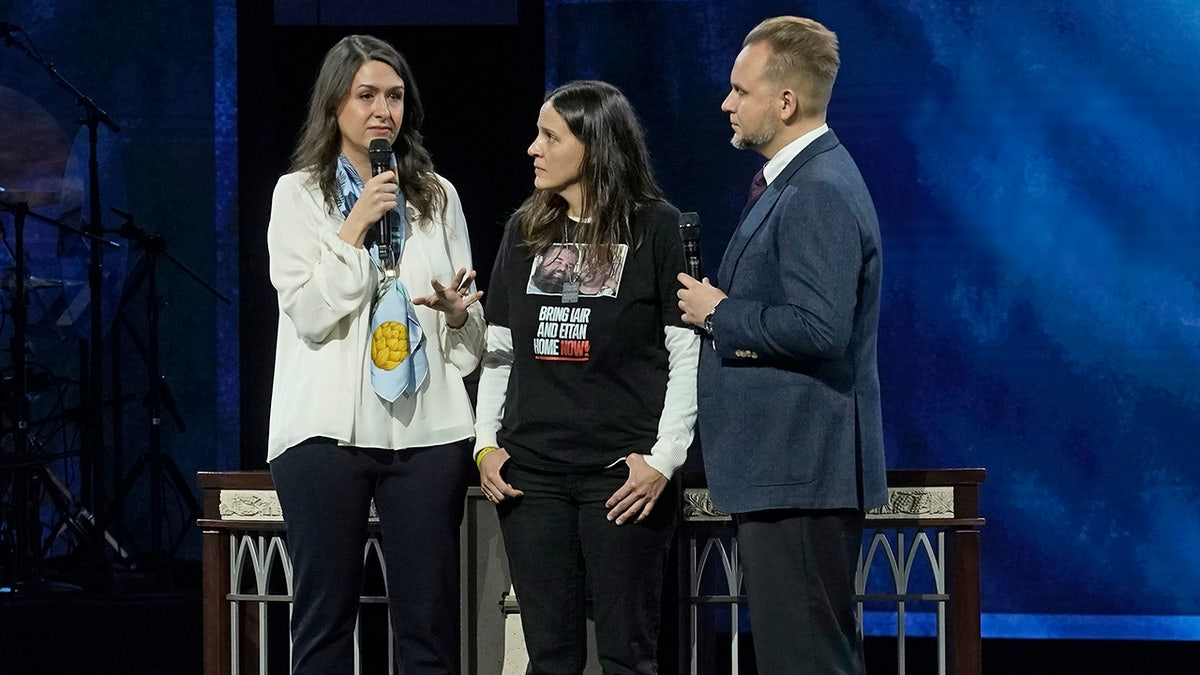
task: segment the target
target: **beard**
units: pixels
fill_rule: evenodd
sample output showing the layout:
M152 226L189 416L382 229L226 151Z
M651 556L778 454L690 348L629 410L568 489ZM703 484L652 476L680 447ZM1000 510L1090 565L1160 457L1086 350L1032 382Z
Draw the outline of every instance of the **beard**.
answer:
M549 262L544 261L535 268L532 275L531 281L534 286L543 292L560 293L564 285L573 276L572 269L574 262L571 258L567 258L572 268L553 264L557 261L557 257L564 254L560 252L552 256Z
M730 141L731 145L738 150L752 149L757 150L766 146L774 140L778 130L776 125L771 123L765 111L763 116L758 120L760 124L757 131L751 132L745 132L739 133L735 132Z
M552 269L538 268L533 275L533 281L536 286L544 290L552 288L560 288L566 280L567 274L566 270L560 269Z
M736 133L731 137L730 142L733 147L739 150L745 150L747 149L756 150L764 147L774 140L776 133L775 129L771 128L764 128L755 133L749 134L740 134Z

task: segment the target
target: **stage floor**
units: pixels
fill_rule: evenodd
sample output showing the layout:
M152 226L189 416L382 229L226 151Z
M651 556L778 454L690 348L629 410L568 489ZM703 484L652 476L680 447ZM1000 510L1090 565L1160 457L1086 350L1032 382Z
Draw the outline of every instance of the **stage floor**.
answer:
M59 591L0 595L0 674L67 675L199 675L202 671L201 648L201 595L198 587L161 592L90 593L79 591ZM1034 675L1072 673L1104 675L1193 672L1200 659L1200 642L1019 640L984 639L983 666L984 673ZM884 675L897 672L895 639L871 636L866 643L868 673ZM909 638L906 662L909 675L927 675L937 672L932 638ZM741 675L753 675L751 641L743 642ZM728 672L728 664L718 664L717 672Z

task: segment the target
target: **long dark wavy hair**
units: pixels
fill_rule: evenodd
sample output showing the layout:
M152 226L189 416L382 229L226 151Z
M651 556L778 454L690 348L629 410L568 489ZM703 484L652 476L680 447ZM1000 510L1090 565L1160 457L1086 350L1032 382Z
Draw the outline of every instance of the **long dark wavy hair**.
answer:
M392 67L404 82L404 114L393 149L397 159L398 183L408 202L414 205L426 222L431 222L435 213L442 216L447 203L446 192L435 176L431 156L423 146L420 130L424 112L415 79L405 58L390 44L373 36L351 35L342 39L326 53L312 91L307 116L291 159L291 171L307 170L314 174L331 212L337 208L336 162L342 140L337 119L338 108L348 95L355 76L362 65L370 61L379 61Z
M645 231L634 231L633 212L644 203L664 200L663 193L654 179L642 129L628 100L617 88L605 81L570 81L552 90L544 99L563 118L570 130L584 145L580 180L582 197L581 214L587 219L573 227L572 242L586 244L586 265L611 264L612 244L623 243L638 247L645 239ZM535 255L546 251L551 244L562 239L568 208L566 200L553 191L538 189L516 210L525 244Z

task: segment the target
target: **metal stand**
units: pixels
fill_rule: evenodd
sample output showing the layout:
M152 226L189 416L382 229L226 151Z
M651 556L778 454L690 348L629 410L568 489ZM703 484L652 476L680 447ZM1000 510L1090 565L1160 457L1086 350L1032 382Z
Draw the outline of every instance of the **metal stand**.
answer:
M29 457L29 411L26 354L27 299L25 286L26 276L24 260L24 222L29 213L28 201L20 201L13 206L15 238L14 263L15 283L11 313L15 326L10 348L12 355L15 410L14 450L12 460L12 486L15 517L10 521L10 528L15 527L13 551L13 579L6 581L11 585L28 581L32 576L31 569L37 558L36 553L40 539L40 520L35 509L31 507L31 492L32 477L27 468L22 465Z
M105 514L103 463L101 459L105 429L102 413L103 399L101 325L102 250L93 244L90 249L89 280L90 302L90 336L86 351L81 344L81 377L82 381L81 404L85 414L84 432L81 436L80 470L81 474L81 501L90 507L102 521ZM15 33L25 34L17 26L11 26L0 32L6 44L19 50L47 71L60 86L74 96L84 111L84 116L80 123L87 126L89 142L88 179L89 215L86 231L95 239L100 239L102 234L99 170L97 155L97 128L102 123L114 133L120 133L120 127L90 99L58 73L53 64L47 62L30 46L17 39Z
M151 539L150 564L155 571L160 587L169 587L171 583L168 564L182 543L189 528L201 514L201 508L190 487L174 460L162 451L161 428L164 407L169 411L181 431L187 429L174 404L165 378L160 371L159 338L159 317L161 306L157 284L158 260L165 257L228 305L231 301L213 286L189 269L167 251L163 236L149 234L134 224L132 214L112 209L127 220L118 231L126 239L136 241L146 252L144 266L147 282L146 298L147 333L146 346L143 355L148 371L148 386L145 403L149 421L149 449L139 457L126 476L113 502L111 511L114 518L121 518L125 501L144 469L149 469ZM168 480L177 496L184 500L188 508L184 526L168 547L163 546L165 502L164 480Z
M117 245L52 219L41 216L30 210L30 194L11 193L0 188L0 209L14 213L14 244L12 252L14 263L14 287L10 313L13 321L14 331L10 346L13 371L13 398L15 403L14 450L11 458L0 467L10 471L15 513L9 524L13 545L12 578L4 581L16 588L30 587L40 581L38 566L42 558L41 536L42 532L39 510L34 504L34 479L40 477L44 481L47 474L44 464L56 458L34 456L31 435L27 357L27 278L24 242L24 229L27 218L33 218L93 239L93 249L99 249L95 244Z

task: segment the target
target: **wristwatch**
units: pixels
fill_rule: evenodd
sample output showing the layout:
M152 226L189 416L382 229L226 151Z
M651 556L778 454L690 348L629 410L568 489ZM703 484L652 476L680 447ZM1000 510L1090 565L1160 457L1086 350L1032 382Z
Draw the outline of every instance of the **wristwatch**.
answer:
M708 312L703 321L703 330L711 337L713 333L713 320L716 308L716 304L709 312Z

